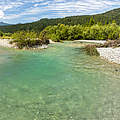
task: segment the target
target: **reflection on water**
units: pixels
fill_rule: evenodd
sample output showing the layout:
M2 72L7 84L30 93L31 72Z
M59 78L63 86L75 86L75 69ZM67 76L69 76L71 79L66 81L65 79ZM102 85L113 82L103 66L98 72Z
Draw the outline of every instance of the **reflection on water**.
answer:
M91 57L85 54L80 45L76 43L69 42L69 43L50 45L48 49L41 51L18 51L6 49L1 48L0 59L2 62L0 60L0 120L114 120L119 120L120 116L120 80L120 66L115 64L110 64L106 61L102 60L98 57Z

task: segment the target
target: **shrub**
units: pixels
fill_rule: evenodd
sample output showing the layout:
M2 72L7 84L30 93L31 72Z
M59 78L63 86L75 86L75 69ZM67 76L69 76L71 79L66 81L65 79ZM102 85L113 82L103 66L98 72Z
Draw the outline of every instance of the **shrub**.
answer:
M15 43L19 49L21 49L25 47L26 48L32 47L37 45L41 45L46 41L43 41L36 36L38 35L34 32L24 31L21 31L14 33L12 36L13 41L11 41L11 44Z
M46 34L47 34L47 31L42 31L39 36L40 39L42 40L43 44L49 44L49 42L48 38Z
M86 45L85 48L86 53L91 56L99 56L99 54L96 48L96 45Z
M1 38L4 34L1 30L0 32L0 36Z
M102 45L96 46L99 47L107 47L105 48L110 47L120 47L120 39L118 40L109 40Z
M93 40L91 39L98 40L104 40L108 39L115 40L119 38L120 36L120 26L119 26L115 23L110 24L106 25L98 24L93 24L93 20L91 20L91 24L88 26L77 25L71 26L67 25L59 24L55 26L50 26L44 29L44 30L41 32L46 31L45 37L46 35L48 38L54 40L52 41L68 40L73 40L84 39Z

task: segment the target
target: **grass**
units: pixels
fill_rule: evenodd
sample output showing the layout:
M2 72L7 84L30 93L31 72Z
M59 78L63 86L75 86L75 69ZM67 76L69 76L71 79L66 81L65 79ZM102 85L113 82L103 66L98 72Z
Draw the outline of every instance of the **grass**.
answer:
M11 39L11 37L7 36L4 36L0 37L0 39Z
M91 56L99 56L99 53L96 48L96 45L91 44L93 45L89 44L91 45L86 45L85 48L86 53Z
M112 48L116 47L120 47L120 39L118 40L109 40L102 45L98 46L99 47L106 47L104 48L110 47L114 47Z

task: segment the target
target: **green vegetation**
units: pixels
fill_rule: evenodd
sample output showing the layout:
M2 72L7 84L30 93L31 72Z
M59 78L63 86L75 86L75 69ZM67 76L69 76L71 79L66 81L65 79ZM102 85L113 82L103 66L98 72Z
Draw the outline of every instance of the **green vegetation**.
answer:
M60 42L58 41L62 40L76 40L81 39L85 40L83 39L90 40L108 40L106 39L114 40L118 39L120 36L120 26L119 26L115 23L114 22L111 24L105 25L93 24L93 19L91 19L89 25L89 26L76 25L72 26L61 24L60 24L53 26L49 26L44 29L41 33L45 32L46 33L46 37L53 40L54 41Z
M85 49L86 53L91 56L99 56L99 54L96 48L96 45L86 45L84 49Z
M83 39L90 40L116 40L120 38L120 28L119 23L120 25L120 20L118 19L120 16L119 11L120 13L120 9L116 9L102 14L87 16L75 16L63 18L51 19L42 19L39 21L31 23L14 25L10 26L0 26L0 37L5 39L9 39L11 38L14 40L10 43L13 44L13 43L18 46L17 47L21 49L24 48L28 48L39 45L45 44L49 44L49 39L50 39L57 42L61 42L65 40L81 40L79 39L85 40ZM95 53L97 56L97 53L95 49L95 46L86 46L86 50L89 51L90 55L94 55ZM105 47L106 46L110 46L111 43L106 43ZM115 42L113 43L118 45L120 43Z
M0 39L10 39L12 34L10 33L3 33L1 30L0 33Z
M1 30L0 33L0 37L3 37L4 34Z
M36 34L38 33L27 31L20 31L15 33L12 35L13 42L12 40L11 43L12 45L14 43L19 49L26 48L30 48L38 45L41 46L42 44L46 44L49 42L45 42L48 40L44 38L40 39L39 35L40 36L41 35Z
M103 45L101 44L102 45L97 45L97 47L107 47L105 48L110 47L114 47L112 48L116 47L120 47L120 39L116 40L110 40L106 41Z
M111 11L101 14L93 15L77 16L66 17L64 18L48 19L47 18L43 19L40 20L32 23L22 24L13 25L7 26L0 26L0 30L4 32L9 32L13 33L17 31L25 30L26 32L26 30L40 32L45 28L48 26L52 26L60 24L68 25L72 26L77 25L90 26L94 24L95 22L95 24L104 25L111 23L114 19L119 26L120 24L120 7L119 9L115 9ZM91 19L91 23L89 24L90 19Z
M120 39L116 40L110 40L106 41L104 44L97 44L93 45L89 44L91 45L86 45L84 49L88 55L93 56L99 56L99 54L96 48L98 48L105 47L103 48L111 47L115 48L116 47L120 47Z
M103 25L99 23L95 24L94 20L95 19L91 18L88 24L88 26L78 25L73 25L75 26L60 24L53 26L49 26L44 29L44 30L39 33L38 33L34 31L19 31L12 34L12 36L11 37L11 33L6 33L0 32L0 36L3 38L11 38L14 40L10 42L16 44L18 48L22 49L23 48L29 48L37 45L48 44L49 44L49 39L50 39L56 42L60 42L66 40L76 40L80 39L95 40L115 40L120 38L120 26L115 23L117 22L113 21L112 24L107 24ZM93 52L95 52L94 50ZM91 51L91 48L90 49Z

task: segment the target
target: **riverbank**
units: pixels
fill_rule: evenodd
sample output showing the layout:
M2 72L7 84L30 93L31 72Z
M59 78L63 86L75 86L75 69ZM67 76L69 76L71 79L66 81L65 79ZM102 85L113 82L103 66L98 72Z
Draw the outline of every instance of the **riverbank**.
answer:
M120 64L120 47L116 48L111 48L113 47L109 48L97 48L97 50L99 53L101 58L104 59L105 59L111 62L115 63ZM0 39L0 46L9 48L13 48L17 49L18 48L14 45L16 44L10 44L11 39ZM74 42L88 43L92 43L103 44L107 41L92 40L75 40ZM41 45L43 46L36 45L36 46L29 48L32 49L45 49L49 47L46 45ZM51 39L50 42L50 44L56 43L55 42L54 43ZM85 46L84 44L83 46Z
M0 45L1 47L12 48L18 49L18 47L14 44L10 44L11 39L0 39ZM48 48L48 45L43 44L42 46L38 45L32 47L29 49L44 49ZM25 49L27 48L22 48Z
M80 42L84 43L82 42L89 43L94 43L103 44L107 41L103 40L74 40L74 42Z
M97 48L97 50L99 53L101 58L103 58L111 62L115 63L120 64L120 47L116 48Z
M109 47L105 48L103 47L101 48L97 48L97 50L101 58L104 59L108 60L110 62L120 64L120 47L112 48L113 47ZM86 43L90 43L103 44L103 46L106 42L107 41L93 40L76 40L76 42Z
M0 39L0 46L3 47L12 48L16 47L12 44L10 44L10 41L12 40L8 39Z

